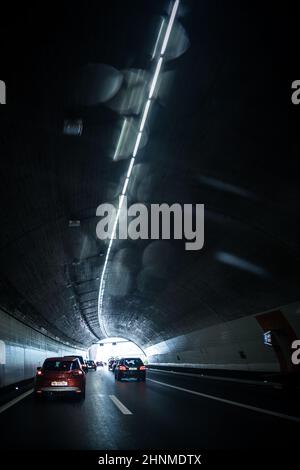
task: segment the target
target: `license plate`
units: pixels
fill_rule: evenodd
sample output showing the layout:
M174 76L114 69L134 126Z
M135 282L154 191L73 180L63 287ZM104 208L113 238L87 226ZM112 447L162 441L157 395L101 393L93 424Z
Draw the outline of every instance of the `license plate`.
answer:
M137 370L137 368L129 368L129 370Z
M66 386L69 384L65 381L53 381L52 383L51 381L51 386Z

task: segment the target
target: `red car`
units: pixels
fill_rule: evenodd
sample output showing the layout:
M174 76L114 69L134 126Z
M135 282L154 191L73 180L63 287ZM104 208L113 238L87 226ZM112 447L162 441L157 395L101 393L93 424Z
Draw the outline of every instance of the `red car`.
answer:
M37 398L47 394L74 394L83 400L85 396L86 377L78 358L66 357L55 357L53 358L46 358L42 367L38 367L35 379L34 393Z

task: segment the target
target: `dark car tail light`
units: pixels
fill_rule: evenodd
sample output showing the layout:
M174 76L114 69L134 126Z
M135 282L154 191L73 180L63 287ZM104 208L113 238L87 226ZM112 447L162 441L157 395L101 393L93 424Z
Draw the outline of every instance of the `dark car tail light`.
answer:
M139 370L146 370L146 366L145 365L141 365L143 366L140 366Z
M124 365L120 365L119 368L119 370L124 371L126 371L126 367Z

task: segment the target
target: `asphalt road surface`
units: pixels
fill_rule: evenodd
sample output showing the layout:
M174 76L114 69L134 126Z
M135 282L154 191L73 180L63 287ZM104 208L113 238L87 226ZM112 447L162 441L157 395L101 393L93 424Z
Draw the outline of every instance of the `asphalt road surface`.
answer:
M113 373L101 368L94 372L88 372L87 379L86 400L80 403L73 399L56 397L36 402L31 392L17 403L7 409L0 409L1 449L92 449L97 450L128 449L244 449L274 447L295 448L300 432L300 409L299 392L292 395L269 386L262 386L156 371L148 371L146 383L131 381L115 382Z

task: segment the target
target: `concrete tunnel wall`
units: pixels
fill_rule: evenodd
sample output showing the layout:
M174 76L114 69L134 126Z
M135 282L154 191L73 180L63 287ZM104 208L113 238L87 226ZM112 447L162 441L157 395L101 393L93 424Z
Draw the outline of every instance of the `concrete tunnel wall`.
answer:
M292 353L291 344L294 339L300 338L300 302L292 304L255 315L242 318L181 335L153 345L145 349L149 364L183 366L212 369L276 372L282 371L282 365L280 356L274 348L266 346L263 341L263 332L269 329L277 330L280 328L286 331L287 343L286 360L288 364ZM42 364L46 357L76 354L86 355L86 351L69 347L42 334L12 317L0 309L0 387L15 383L33 377L35 373L36 368ZM299 372L299 366L293 368Z
M151 346L145 350L150 364L185 366L212 369L223 369L247 371L286 372L295 369L299 372L299 367L294 367L291 362L292 349L291 344L293 340L300 338L300 301L289 305L258 314L223 323L210 327L188 333ZM264 345L263 334L266 330L282 331L286 339L285 348L280 347L279 352L272 347Z
M77 354L85 355L85 351L78 350L59 343L27 326L4 312L0 308L0 387L6 386L23 380L32 378L35 375L36 367L41 366L46 357L60 356L79 353Z

